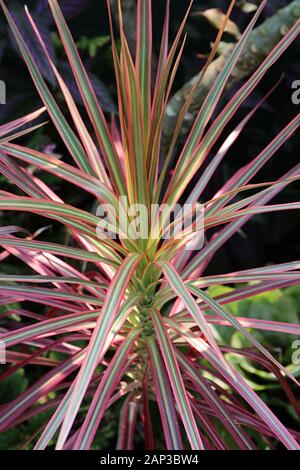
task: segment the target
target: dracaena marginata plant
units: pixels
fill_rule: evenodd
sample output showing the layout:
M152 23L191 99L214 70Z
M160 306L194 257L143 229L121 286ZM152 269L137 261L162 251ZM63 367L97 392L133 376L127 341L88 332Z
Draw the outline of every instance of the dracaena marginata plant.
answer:
M254 184L250 181L295 132L300 123L299 114L251 161L230 178L211 200L203 202L202 195L212 176L258 107L252 110L225 139L221 148L216 147L227 125L270 68L299 34L300 22L296 22L259 67L222 109L218 106L226 84L266 3L262 1L208 94L181 149L178 143L181 125L207 67L213 59L235 1L231 3L202 74L187 98L178 119L169 149L163 156L160 147L163 123L172 86L184 47L184 28L191 4L172 44L168 43L169 5L167 1L159 58L155 75L152 64L152 33L151 0L137 0L136 52L133 58L123 30L121 4L119 8L119 41L115 40L109 0L107 4L118 98L118 119L109 124L101 109L57 1L49 0L49 5L87 112L89 123L80 114L62 76L51 61L41 35L28 11L28 19L56 77L69 112L67 120L54 99L3 1L2 7L45 108L0 128L0 170L18 189L18 194L0 191L0 211L23 211L44 216L64 225L70 234L70 244L46 242L16 226L2 226L0 230L1 258L13 256L28 265L32 275L1 275L0 303L7 306L5 316L18 315L19 322L2 329L0 338L6 350L6 362L12 364L1 373L2 381L19 368L36 364L45 371L36 382L0 410L0 431L6 431L48 410L51 416L33 437L35 450L53 446L57 449L90 449L111 407L121 406L117 449L134 448L136 429L143 429L145 448L194 449L258 448L257 435L271 448L280 444L289 449L300 449L299 433L286 427L254 391L225 353L233 351L216 340L215 330L220 324L236 330L247 338L250 347L235 351L274 375L299 417L295 388L298 384L293 366L284 368L250 331L254 329L277 331L287 334L300 334L300 325L252 318L240 318L229 313L226 304L277 288L297 284L300 278L300 261L214 276L205 275L205 268L218 250L254 215L273 211L299 209L300 203L271 204L275 195L300 177L300 163L276 181ZM37 126L27 124L46 110L64 143L68 162L12 142ZM99 207L111 207L116 215L104 217L68 204L42 180L47 172L93 197ZM202 202L201 220L206 242L201 249L187 249L198 230L197 200ZM190 204L192 208L184 229L177 229L178 216L168 217L177 204ZM123 209L125 199L131 208L136 203L146 209L146 216L134 225L130 212ZM229 293L212 297L206 288L221 284L239 286ZM214 155L203 171L203 164L210 153ZM29 307L35 304L41 307L38 313ZM116 236L107 236L107 226ZM59 353L54 361L51 352ZM125 236L129 225L131 236ZM32 168L40 170L36 176Z

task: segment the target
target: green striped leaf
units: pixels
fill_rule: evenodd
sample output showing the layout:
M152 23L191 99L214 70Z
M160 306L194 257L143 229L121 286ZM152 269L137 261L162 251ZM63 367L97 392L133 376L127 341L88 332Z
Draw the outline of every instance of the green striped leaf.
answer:
M0 3L22 54L38 92L53 122L74 159L80 168L87 173L92 174L92 170L89 165L85 152L79 140L75 135L54 99L39 70L22 37L13 19L3 1L1 0Z
M154 386L156 391L156 397L160 413L167 449L174 450L178 450L183 449L181 434L174 402L174 399L170 385L167 372L156 343L154 337L148 337L147 342L150 358L151 370L154 382Z
M126 189L124 184L123 175L115 147L110 136L107 124L104 115L83 65L73 39L65 21L58 3L56 0L49 0L49 4L66 53L78 87L90 118L93 124L102 152L107 164L115 187L120 195L126 194Z
M115 276L109 287L101 316L97 322L83 363L78 374L72 395L64 419L56 446L57 450L62 448L66 440L86 391L94 371L104 354L107 338L114 320L117 314L125 292L131 277L140 259L139 255L129 255L124 261L117 271Z
M174 347L171 342L163 322L159 313L155 309L151 309L151 316L157 337L158 342L164 361L175 398L179 412L187 434L192 449L196 450L203 449L203 445L195 419L192 410L184 383L181 374L174 351Z
M78 435L74 448L82 450L89 449L98 428L111 396L118 385L124 372L125 366L134 343L138 338L142 330L132 330L124 340L115 353L107 368L95 393L87 415Z

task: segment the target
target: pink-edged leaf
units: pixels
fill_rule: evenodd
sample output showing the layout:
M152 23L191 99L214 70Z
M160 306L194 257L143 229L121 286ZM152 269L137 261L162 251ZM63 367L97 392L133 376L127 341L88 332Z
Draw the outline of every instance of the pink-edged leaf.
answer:
M171 387L173 391L180 416L185 428L186 433L192 449L203 449L203 443L192 410L187 392L182 377L175 354L174 347L171 342L167 331L160 314L154 309L150 312L156 334L159 347L161 351L168 375Z
M57 409L49 421L36 445L35 449L44 449L48 444L53 437L55 433L59 428L63 420L71 398L73 391L74 391L75 381L73 381L68 390L66 394L61 401ZM140 297L136 294L129 297L123 304L117 317L114 322L109 334L106 344L105 349L107 349L114 338L116 333L120 330L128 315L128 310L132 308L137 302ZM95 316L96 316L95 321L99 317L99 313L96 313ZM108 406L111 406L113 399L113 397L110 401ZM118 393L122 397L122 391ZM84 326L82 323L81 325L82 329ZM94 312L90 314L94 316ZM130 385L127 386L130 388Z
M246 215L232 222L218 233L215 237L212 238L195 258L189 262L189 263L184 269L182 273L183 278L185 279L193 273L197 271L203 262L208 263L211 255L217 251L223 244L247 222L251 217L251 215ZM276 186L270 191L261 195L256 201L257 206L266 204L276 195L288 185L288 179L297 175L299 175L300 169L300 163L290 170L281 178L286 181Z
M192 381L197 387L200 393L208 402L212 408L216 410L218 417L230 434L241 448L245 450L252 450L256 447L247 434L240 426L236 424L233 416L227 408L225 403L221 400L213 388L203 376L202 378L197 370L182 353L181 354L177 349L176 354L178 361L182 368L190 377Z
M214 349L217 355L223 360L223 357L214 337L213 332L207 322L201 310L187 288L179 275L171 264L164 261L160 261L159 264L163 270L165 276L167 280L171 287L180 299L184 304L204 334L211 345Z
M66 53L76 81L86 108L88 114L93 124L98 140L100 146L112 179L113 185L119 194L126 194L126 189L124 183L122 168L121 168L116 150L111 138L106 120L86 71L83 65L72 37L64 18L58 3L56 0L49 0L49 4Z
M26 125L27 125L44 113L46 109L47 108L43 107L31 113L30 113L23 117L17 119L5 124L0 125L0 137L2 137Z
M252 30L267 1L268 0L263 0L252 19L249 23L245 31L230 55L224 67L220 73L218 79L214 83L209 92L201 108L198 113L191 131L185 143L184 147L176 165L175 171L172 179L169 185L169 194L174 181L176 187L176 178L184 174L183 170L191 159L204 133L205 128L217 105L230 75L236 64L244 48Z
M171 388L167 372L156 343L154 337L147 337L147 343L152 375L154 383L155 392L158 405L167 449L174 450L179 450L183 449L183 444L175 407L173 394Z
M291 434L268 407L251 388L243 377L231 366L229 371L216 356L210 346L199 337L194 335L191 330L167 318L165 321L167 325L171 327L183 337L187 343L191 344L198 351L223 375L226 380L250 405L273 432L276 437L290 450L300 450L300 446Z
M119 422L118 436L116 448L118 450L133 450L134 434L137 416L138 407L138 403L139 399L132 392L127 398L124 403L122 407Z
M240 332L265 356L277 367L282 370L284 374L288 375L291 380L295 381L299 385L298 381L269 353L264 346L251 335L239 322L236 317L230 314L217 302L206 292L200 289L190 287L190 291L201 298L204 302L208 304L210 308L211 308L222 317L224 318L234 327Z
M92 443L104 413L111 397L118 385L124 372L124 367L129 358L130 352L141 331L142 330L133 330L124 340L115 353L106 370L96 391L86 417L78 435L73 449L89 449Z
M33 385L11 402L3 407L0 418L0 430L2 431L7 428L10 423L12 422L39 399L48 394L56 385L60 383L69 375L78 368L84 357L84 351L80 351L80 352L72 356L46 374Z
M145 126L146 132L149 132L149 125L151 106L151 88L152 44L152 3L147 0L138 0L137 9L137 27L136 50L136 68L138 72L140 86L141 90L142 102L144 113Z
M97 322L83 363L77 376L73 392L66 412L57 443L56 448L61 449L65 443L74 421L94 371L98 363L103 356L107 338L114 320L118 312L119 307L123 299L123 296L128 285L131 277L140 259L140 255L129 255L124 261L117 271L115 276L109 287L101 316Z
M64 142L78 166L84 171L90 174L92 171L88 164L84 150L79 140L74 133L68 123L52 95L41 74L21 35L13 19L3 1L1 0L1 5L5 15L13 33L24 59L41 98L44 104Z

